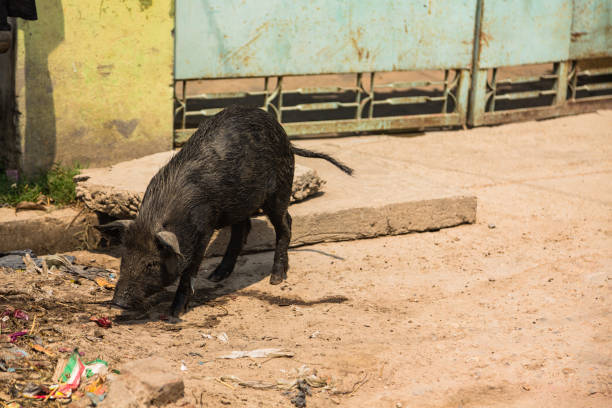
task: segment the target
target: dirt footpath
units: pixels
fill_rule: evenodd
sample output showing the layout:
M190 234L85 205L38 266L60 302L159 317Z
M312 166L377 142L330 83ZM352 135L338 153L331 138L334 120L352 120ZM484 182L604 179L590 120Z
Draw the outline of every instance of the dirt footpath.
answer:
M612 239L612 112L602 112L577 117L460 132L440 132L417 138L373 137L348 139L352 150L380 151L380 156L404 154L405 165L436 176L441 181L473 191L478 197L478 223L434 232L297 248L291 251L288 283L276 287L267 284L272 252L243 256L234 274L221 285L208 284L200 273L195 306L177 323L126 316L95 303L111 298L111 292L86 281L77 286L59 277L45 280L40 277L1 273L3 293L22 293L20 307L27 308L27 300L48 298L48 307L55 307L56 324L64 340L48 347L77 346L86 354L105 358L113 365L151 356L170 360L168 369L183 376L186 396L172 407L290 407L292 397L277 389L255 390L220 378L231 374L245 381L273 382L290 378L293 370L305 365L334 386L333 391L313 388L305 403L310 407L612 407L612 329L611 325ZM233 360L215 358L235 350L250 350L275 347L293 352L295 357L267 359L243 358ZM77 261L118 268L117 257L77 251ZM85 318L104 312L116 321L111 329L98 329ZM169 306L170 297L152 310L155 318ZM210 259L202 266L210 272L220 259ZM399 144L411 147L400 154Z

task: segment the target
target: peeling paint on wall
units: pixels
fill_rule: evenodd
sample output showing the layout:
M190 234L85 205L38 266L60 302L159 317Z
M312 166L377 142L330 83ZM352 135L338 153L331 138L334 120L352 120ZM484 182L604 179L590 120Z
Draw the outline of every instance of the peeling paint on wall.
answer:
M140 10L143 11L151 7L153 3L153 0L139 0L140 6Z

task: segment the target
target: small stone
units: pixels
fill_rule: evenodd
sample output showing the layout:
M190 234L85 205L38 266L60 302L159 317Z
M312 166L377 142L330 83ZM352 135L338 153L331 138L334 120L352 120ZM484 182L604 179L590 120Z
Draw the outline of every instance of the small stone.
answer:
M489 225L488 223L488 228L491 229L495 229L496 227L496 225L492 223L490 223Z
M146 406L164 406L177 401L184 397L184 384L180 375L169 361L159 358L148 358L129 362L120 369L121 375L115 376L109 379L109 393L100 407L128 408Z

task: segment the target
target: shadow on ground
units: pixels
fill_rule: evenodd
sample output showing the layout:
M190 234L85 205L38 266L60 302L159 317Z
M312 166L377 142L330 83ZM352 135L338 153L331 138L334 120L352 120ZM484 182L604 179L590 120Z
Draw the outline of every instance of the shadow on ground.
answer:
M274 296L259 290L245 289L263 280L267 279L272 269L274 254L273 250L240 256L237 262L234 272L225 280L219 283L209 282L207 278L221 261L221 257L208 258L202 264L194 284L195 292L189 306L189 310L203 306L220 307L223 312L208 314L203 322L199 322L198 326L210 328L216 326L220 318L228 314L222 306L229 301L238 297L256 298L271 305L282 306L311 306L321 304L337 304L345 302L348 298L341 296L328 296L316 299L305 300L297 296ZM181 319L175 319L168 316L168 312L176 289L176 284L167 288L165 292L155 295L148 301L150 305L149 309L145 311L125 310L115 318L116 323L124 325L143 324L152 321L162 320L172 323L179 323ZM306 251L341 260L342 258L324 251L305 248L289 249L289 253Z

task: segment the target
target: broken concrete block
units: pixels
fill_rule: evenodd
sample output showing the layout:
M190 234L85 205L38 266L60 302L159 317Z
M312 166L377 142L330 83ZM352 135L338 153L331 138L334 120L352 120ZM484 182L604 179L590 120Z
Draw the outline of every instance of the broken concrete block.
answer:
M172 156L175 152L164 152L121 163L108 168L86 169L79 175L75 177L77 200L81 201L91 210L122 219L134 218L137 214L142 197L150 180L155 174ZM291 198L291 202L300 201L319 192L325 183L318 175L316 171L304 166L296 164Z
M184 384L179 369L172 369L172 362L159 358L148 358L129 362L120 369L121 375L114 375L109 380L109 392L100 407L128 408L160 407L175 402L184 397Z
M296 163L295 168L291 198L291 202L295 202L300 201L321 191L322 187L325 183L325 181L319 177L316 171L307 167L297 164Z

